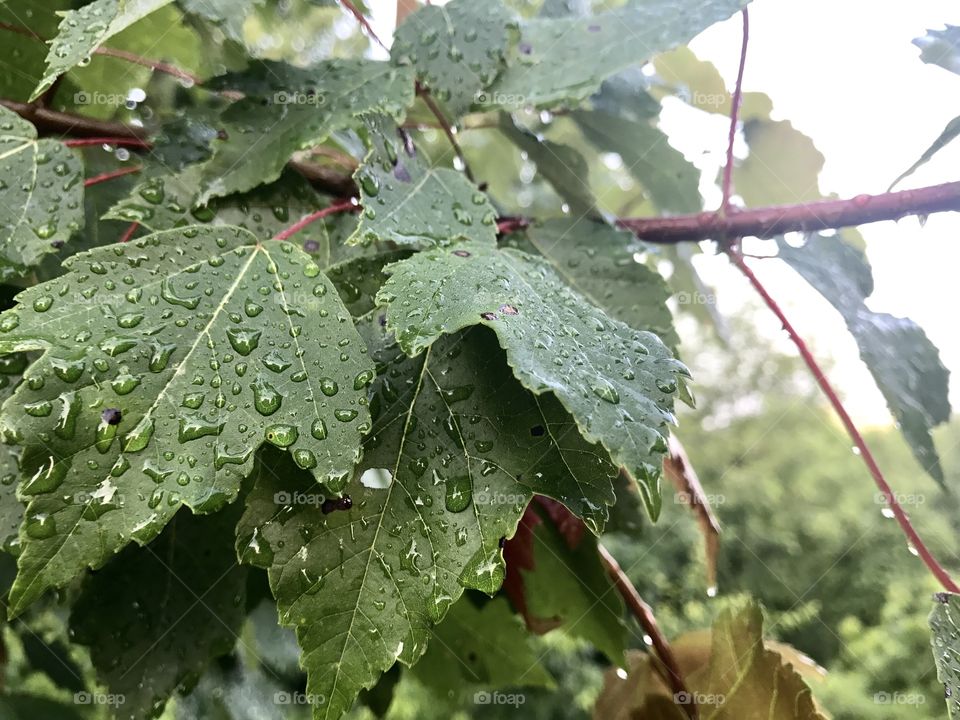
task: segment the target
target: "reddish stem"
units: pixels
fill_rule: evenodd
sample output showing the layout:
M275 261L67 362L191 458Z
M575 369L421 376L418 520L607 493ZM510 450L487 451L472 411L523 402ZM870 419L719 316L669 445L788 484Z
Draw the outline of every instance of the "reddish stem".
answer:
M501 217L497 223L497 231L498 235L506 235L524 229L530 225L530 219L522 217Z
M112 57L149 68L155 71L170 75L193 85L200 85L202 81L196 76L171 64L143 57L130 52L118 49L105 47L100 47L94 50L94 54L108 57Z
M956 594L960 589L930 552L911 523L910 519L897 500L896 496L886 481L865 441L804 341L787 318L783 311L749 267L736 249L729 249L727 253L734 265L741 271L771 310L777 317L799 351L801 356L835 411L860 453L869 471L908 540L919 556L945 589Z
M689 718L694 719L699 717L697 706L693 701L693 695L688 691L677 660L668 641L658 626L651 607L643 599L617 561L603 545L598 542L598 550L600 558L618 591L651 640L655 651L663 666L658 668L674 694L689 698L690 702L682 705Z
M88 187L120 177L131 174L140 172L144 166L134 166L120 169L104 173L88 178L84 182L84 186Z
M274 238L276 240L286 240L301 230L314 222L330 215L342 212L354 212L360 209L360 206L354 203L352 199L335 203L325 208L306 216L293 225L278 233Z
M464 173L471 182L475 182L474 178L462 149L457 139L452 127L445 117L432 96L430 90L417 81L416 86L416 93L435 117L446 136L452 148L460 162L463 168Z
M354 17L359 23L367 34L371 38L386 51L389 53L389 48L380 40L369 21L357 7L349 0L340 0L340 2Z
M730 208L730 200L732 193L732 175L734 159L733 152L738 123L740 106L742 101L742 88L749 37L749 18L748 11L745 7L742 11L742 20L743 24L741 52L737 79L732 101L727 151L722 183L722 199L720 213L726 215Z
M720 241L748 236L768 238L790 232L812 232L898 219L915 214L921 216L944 211L960 211L960 182L952 182L939 185L897 192L874 195L860 195L851 199L825 200L802 204L766 207L737 211L725 216L720 213L710 212L673 217L623 218L616 221L618 225L633 232L641 239L648 242L668 244L712 239Z
M77 147L99 145L112 145L134 147L146 149L152 146L146 139L127 137L91 137L91 138L66 139L63 144L69 147Z
M130 225L121 237L118 242L121 243L125 243L132 239L133 236L137 230L141 225L137 222L132 222Z

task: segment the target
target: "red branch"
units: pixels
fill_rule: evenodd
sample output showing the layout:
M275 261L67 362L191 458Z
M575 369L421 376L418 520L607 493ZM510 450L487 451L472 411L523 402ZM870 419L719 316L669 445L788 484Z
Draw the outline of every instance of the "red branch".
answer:
M601 560L618 591L651 640L653 647L665 670L665 678L674 694L690 698L691 703L682 705L691 719L699 717L698 709L686 686L677 660L666 638L658 626L651 607L643 599L616 560L602 544L598 543L598 549Z
M107 172L88 178L84 181L84 187L88 187L120 177L131 174L140 172L144 166L133 166Z
M357 7L349 0L340 0L340 3L351 13L361 26L369 37L373 39L382 48L389 53L389 48L380 40L369 21Z
M787 318L783 311L735 249L727 252L735 266L742 272L770 309L777 317L799 351L804 361L837 414L861 455L878 488L881 492L912 547L942 585L950 592L959 593L960 589L933 556L925 545L885 479L865 441L804 341Z
M777 206L735 211L725 216L719 213L711 212L680 216L655 218L625 218L617 220L618 225L633 232L645 242L669 244L713 239L721 242L747 236L769 238L788 232L812 232L898 219L913 215L922 216L943 211L960 211L960 181L938 185L897 192L874 195L860 195L851 199L825 200L804 204Z
M732 192L733 151L738 123L739 112L742 100L742 86L745 68L749 35L749 18L748 11L745 7L742 11L742 20L743 24L741 52L737 79L732 101L727 151L722 184L722 199L720 213L726 216L730 209L730 200Z
M416 92L430 111L435 117L448 140L461 165L466 176L471 182L475 182L474 177L467 162L466 158L453 130L453 128L444 115L432 96L429 89L424 86L418 81L416 84Z
M274 238L276 240L286 240L301 230L314 222L330 215L342 212L354 212L360 209L360 206L356 204L351 200L346 200L334 204L306 216L296 223L277 234Z
M91 138L66 139L63 144L69 147L77 147L99 145L112 145L132 147L147 149L152 146L147 140L139 138L121 137L91 137Z
M137 230L140 226L139 222L132 222L124 233L118 241L120 243L125 243L131 240L133 236Z

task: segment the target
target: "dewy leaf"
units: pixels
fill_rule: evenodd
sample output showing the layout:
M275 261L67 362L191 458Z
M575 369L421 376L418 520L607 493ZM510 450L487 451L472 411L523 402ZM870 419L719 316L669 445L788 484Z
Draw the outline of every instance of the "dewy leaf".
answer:
M496 213L487 196L461 173L450 168L428 165L406 134L399 130L386 118L379 117L371 119L368 129L369 153L355 174L360 190L364 208L357 231L349 242L390 241L405 244L422 242L445 245L462 240L480 241L493 246L496 241Z
M783 240L779 241L779 256L829 301L841 314L858 345L862 359L870 371L918 462L939 484L944 485L945 478L931 433L933 427L950 419L949 372L942 363L937 349L918 325L909 319L871 311L864 302L873 290L872 272L862 253L835 236L813 235L802 248L794 248Z
M960 74L960 26L946 25L944 30L928 30L926 35L913 41L914 45L921 49L921 58L924 62L938 65L956 74Z
M247 96L230 106L221 116L222 132L214 147L214 156L203 165L197 204L205 204L212 198L245 191L278 178L284 166L295 152L320 144L334 131L354 124L359 116L381 112L398 120L413 101L414 81L412 69L369 60L334 59L322 62L308 68L299 68L276 62L258 62L245 72L226 75L210 83L211 88L239 90Z
M444 334L481 323L495 330L519 381L536 395L552 392L576 420L586 440L603 443L616 463L627 467L639 481L650 516L657 518L660 507L659 481L667 424L674 421L672 401L688 372L655 334L634 330L607 315L567 287L545 261L512 249L499 250L480 243L464 243L453 248L427 250L387 268L392 275L376 298L387 309L387 323L406 353L413 355L423 351Z
M0 172L5 180L0 185L0 279L5 280L25 273L46 255L53 253L83 225L83 169L81 161L71 150L55 140L47 139L38 140L35 127L8 109L0 107Z
M574 111L572 117L588 141L600 151L616 153L622 158L625 168L645 189L658 209L667 212L699 212L701 205L699 187L700 171L678 151L669 145L667 135L646 121L636 121L599 111Z
M425 6L409 16L397 30L391 53L393 63L414 66L419 78L446 107L455 118L465 113L473 104L484 100L482 91L491 85L503 67L509 38L509 30L515 23L510 13L499 0L453 0L444 6Z
M197 16L211 22L221 29L228 38L237 42L243 42L244 38L243 28L245 20L258 8L263 6L267 0L180 0L180 4L186 12Z
M637 65L659 53L685 43L708 27L729 17L747 4L747 0L649 0L641 4L591 16L558 19L536 18L520 23L520 40L509 53L507 67L490 90L491 97L504 107L517 108L526 106L553 107L562 104L576 104L594 92L605 78L631 65Z
M931 643L937 670L937 677L944 686L945 695L949 716L953 720L960 718L960 595L943 592L935 595L935 603L929 617L929 622L932 634Z
M172 0L93 0L95 1L78 9L65 13L57 35L52 42L46 61L46 73L32 94L31 101L43 94L61 75L89 58L96 48L115 35L147 15L168 4Z
M671 293L662 276L636 260L636 254L646 253L646 247L630 233L616 229L605 223L586 219L553 219L526 228L525 237L533 248L551 262L556 272L571 286L591 302L615 318L634 328L655 333L671 348L676 348L680 343L667 302Z
M71 616L72 639L90 648L92 662L108 692L123 697L122 712L127 718L151 718L160 715L167 700L181 684L191 685L213 659L232 651L244 623L246 570L237 565L234 549L234 530L239 513L232 508L208 517L194 516L182 510L156 541L145 548L128 547L103 569L89 577L74 605Z
M569 211L577 218L589 213L596 214L596 200L589 186L589 167L584 157L574 148L539 137L532 132L519 126L508 113L500 113L499 130L536 164L538 172L548 181L558 194L569 206Z
M554 687L554 681L543 665L529 638L524 636L523 622L511 609L506 598L497 596L478 607L468 598L455 604L441 624L432 631L434 639L426 653L414 670L414 674L423 684L441 694L446 694L450 689L466 686L478 686L487 691L515 687Z
M21 536L20 572L11 594L12 613L19 613L47 588L64 585L86 566L99 567L132 539L142 544L154 538L182 505L208 513L233 500L253 465L253 452L265 442L288 450L297 462L334 493L343 487L359 455L361 435L370 428L365 389L374 373L363 344L331 283L308 256L288 242L259 242L252 233L236 228L193 227L150 235L129 244L102 247L67 260L69 275L22 292L19 307L0 315L0 351L41 350L46 353L25 372L25 381L4 407L5 434L33 452L32 477L20 489L30 502Z
M375 427L365 442L363 463L346 492L351 502L322 500L307 477L292 472L290 462L266 455L238 532L238 548L245 561L267 569L284 624L296 627L308 676L308 694L327 700L315 717L335 719L351 707L360 688L371 686L397 659L410 666L425 652L432 624L438 622L467 586L493 594L505 577L500 540L511 535L534 489L568 503L599 527L612 500L611 477L615 471L602 449L581 439L573 422L554 399L531 396L513 379L491 334L478 329L440 340L427 352L413 359L406 356L375 320L360 323L377 360L378 372L371 399Z
M18 532L24 516L24 505L16 496L17 485L20 478L19 465L19 448L4 445L0 450L0 551L17 554L19 547ZM22 373L29 362L25 354L14 354L0 357L0 402L5 402L14 392L20 382Z
M936 154L959 136L960 136L960 115L950 121L939 136L935 139L931 146L922 154L920 158L895 180L890 187L891 189L906 177L910 175L933 158Z

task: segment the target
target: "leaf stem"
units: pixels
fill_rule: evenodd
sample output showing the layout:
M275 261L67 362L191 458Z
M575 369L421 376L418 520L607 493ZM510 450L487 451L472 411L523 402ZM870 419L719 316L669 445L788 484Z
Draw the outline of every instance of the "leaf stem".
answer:
M131 147L146 149L152 146L149 142L141 138L121 137L91 137L89 138L68 139L62 143L68 147L77 147L99 145L113 145Z
M350 12L362 27L367 35L373 40L382 48L389 53L389 49L380 39L376 33L368 19L364 15L354 4L351 0L340 0L340 4Z
M126 175L140 172L143 168L143 165L123 168L107 172L88 178L84 181L84 187L90 187Z
M354 212L360 209L360 206L351 199L340 201L306 216L291 226L277 234L274 238L276 240L286 240L301 230L314 222L330 215L342 212Z
M691 720L699 717L698 709L687 688L678 663L668 641L657 624L652 608L643 599L617 561L602 543L597 543L600 558L616 588L650 639L662 666L656 666L674 694L690 698L690 702L681 706Z
M801 356L853 441L876 484L912 547L944 588L951 592L960 592L960 588L933 556L920 537L882 473L864 439L814 357L781 308L746 263L740 253L734 248L728 248L727 253L733 263L748 280L770 309L777 317L799 351Z
M461 147L458 141L451 125L447 120L431 94L429 89L424 86L418 81L416 85L416 93L435 117L448 140L461 165L465 175L472 182L476 182L474 177Z
M727 151L722 183L722 201L719 213L726 216L731 209L730 202L732 191L732 174L734 161L733 152L739 118L739 112L742 100L742 88L749 38L749 17L747 8L743 8L742 13L742 42L737 79L731 105L730 122Z
M125 243L130 241L137 230L140 226L139 222L132 222L130 225L118 241L120 243Z

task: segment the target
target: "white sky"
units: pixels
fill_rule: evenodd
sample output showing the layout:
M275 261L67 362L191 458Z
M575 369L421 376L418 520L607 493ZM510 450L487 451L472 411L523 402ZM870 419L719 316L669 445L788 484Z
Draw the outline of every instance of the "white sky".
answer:
M774 101L774 119L789 119L795 127L810 136L827 160L820 178L821 191L845 196L884 192L891 181L919 157L950 119L960 114L960 76L921 62L911 40L947 23L960 25L960 4L953 0L915 0L905 3L880 0L755 0L750 6L751 36L743 89L767 93ZM960 214L932 216L924 228L914 219L863 226L877 288L869 303L873 309L914 318L940 349L944 364L956 371L951 394L954 406L960 404L960 337L954 292L960 284ZM831 379L847 398L851 412L860 423L888 424L891 417L835 310L777 260L755 262L754 267L820 357L835 361ZM705 170L705 178L715 178L726 142L727 123L723 118L668 104L661 121L673 144ZM732 88L739 58L741 24L738 17L708 29L690 45L701 59L713 62ZM708 257L700 265L705 278L717 286L721 312L736 313L753 293L723 259ZM960 139L899 186L904 188L960 180ZM370 0L375 27L382 38L392 36L396 0ZM791 349L774 319L763 316L766 331ZM719 191L706 192L707 207L717 205Z

